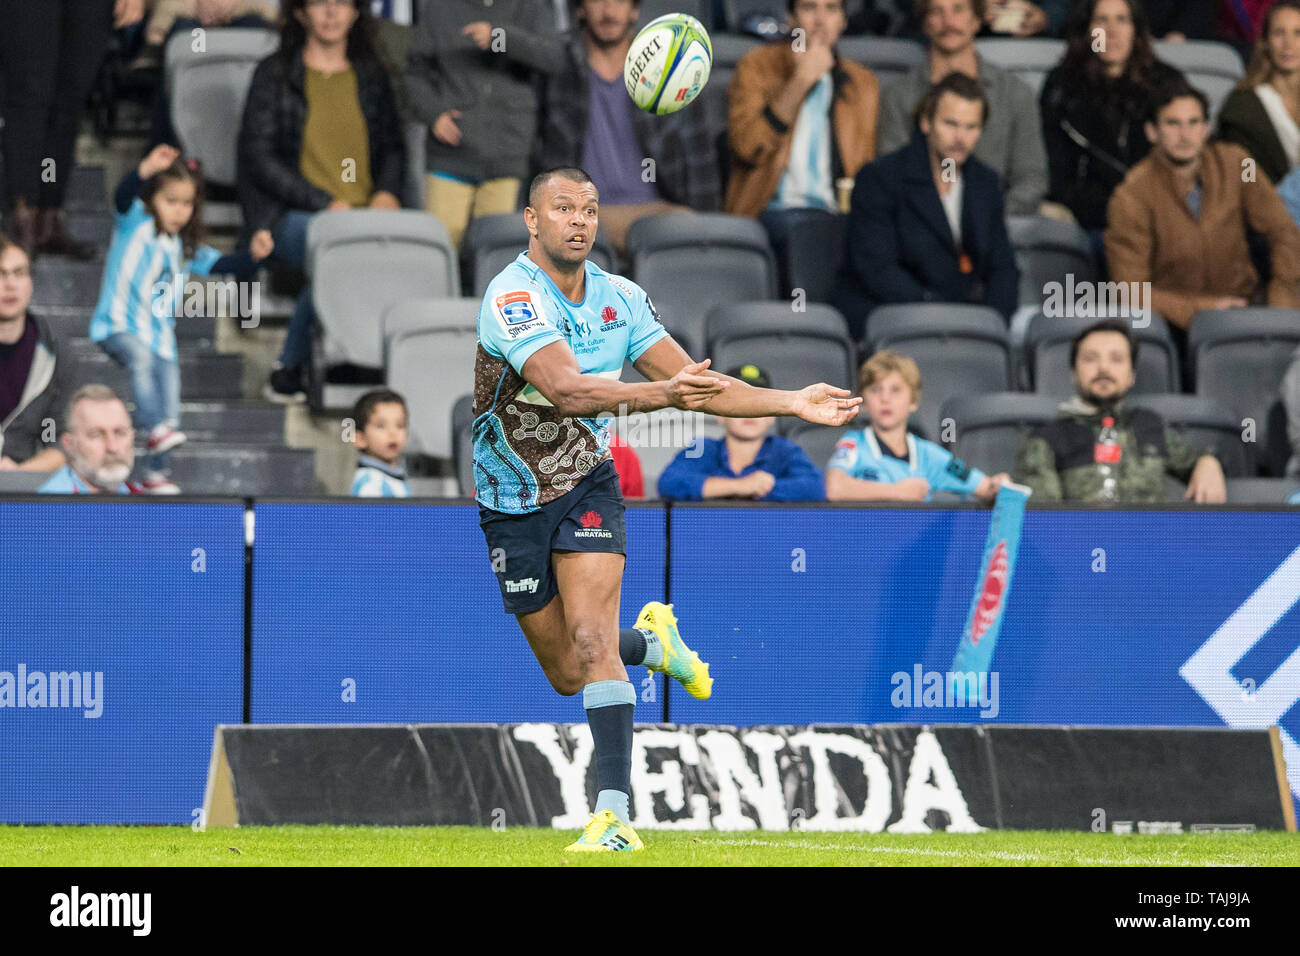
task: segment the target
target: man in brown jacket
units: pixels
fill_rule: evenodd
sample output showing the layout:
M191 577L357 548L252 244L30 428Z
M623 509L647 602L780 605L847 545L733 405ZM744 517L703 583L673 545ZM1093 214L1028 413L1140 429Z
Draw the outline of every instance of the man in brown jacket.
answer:
M725 212L760 218L780 255L791 221L809 209L845 212L853 180L860 168L875 157L875 137L880 87L872 71L838 56L833 48L847 25L842 0L787 0L791 25L795 30L790 41L751 50L739 63L729 89L729 143L733 159L725 201Z
M1151 283L1151 308L1179 329L1187 330L1196 311L1246 306L1261 293L1260 278L1251 261L1244 224L1268 238L1272 277L1266 288L1268 306L1300 309L1300 232L1272 184L1264 177L1255 177L1246 152L1232 143L1208 143L1208 104L1205 95L1182 80L1159 90L1153 98L1151 119L1144 126L1153 151L1131 169L1109 201L1105 246L1112 281Z

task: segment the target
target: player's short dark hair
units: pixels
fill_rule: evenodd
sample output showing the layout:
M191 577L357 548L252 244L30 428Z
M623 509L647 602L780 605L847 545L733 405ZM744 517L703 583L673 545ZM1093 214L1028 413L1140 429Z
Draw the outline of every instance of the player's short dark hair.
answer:
M1074 369L1082 341L1088 336L1098 332L1115 332L1123 335L1128 343L1131 365L1136 366L1139 345L1128 323L1120 319L1112 318L1106 318L1098 321L1084 328L1074 339L1071 344L1070 357L1070 369Z
M1190 84L1181 73L1174 77L1157 85L1150 93L1147 121L1156 124L1161 111L1176 99L1187 97L1195 98L1200 105L1203 118L1208 121L1210 112L1208 99L1205 93Z
M915 111L914 120L918 125L921 119L933 122L938 103L944 94L951 93L962 99L980 102L982 109L981 125L986 127L989 119L990 107L987 94L982 83L966 74L953 71L931 86L919 103Z
M538 173L531 182L528 194L528 206L535 208L538 200L538 194L542 187L553 177L561 177L579 184L591 183L592 179L588 173L580 167L571 166L549 168Z
M404 397L395 391L388 389L379 389L368 392L361 396L355 404L352 417L357 431L363 431L368 425L369 421L377 406L381 404L390 403L401 405L403 412L407 412L407 407Z

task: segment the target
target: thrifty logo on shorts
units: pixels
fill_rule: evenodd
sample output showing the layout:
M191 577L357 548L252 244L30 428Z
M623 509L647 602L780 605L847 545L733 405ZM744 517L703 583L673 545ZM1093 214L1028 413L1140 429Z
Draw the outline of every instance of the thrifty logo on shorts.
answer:
M515 581L505 581L507 593L535 593L539 584L539 579L533 578L527 578Z

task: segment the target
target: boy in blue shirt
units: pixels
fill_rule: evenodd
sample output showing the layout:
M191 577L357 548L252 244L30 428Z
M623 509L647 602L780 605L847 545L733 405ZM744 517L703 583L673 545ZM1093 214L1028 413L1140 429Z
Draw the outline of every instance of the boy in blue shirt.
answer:
M700 444L679 453L658 478L658 489L660 498L686 500L732 498L771 501L820 501L826 498L823 475L796 443L782 437L768 434L774 418L721 418L726 439L699 439ZM730 370L727 374L757 387L770 388L770 382L766 373L752 364Z
M933 490L951 491L993 502L999 487L1011 479L1006 473L990 476L969 466L938 445L906 432L909 417L919 406L922 377L913 359L883 350L864 362L859 372L859 390L871 421L868 427L847 432L838 443L826 471L827 498L833 501L860 500L929 501Z
M408 433L408 410L403 397L395 391L383 389L366 393L356 403L353 416L355 430L354 443L360 452L357 469L350 490L351 496L410 498L405 472L398 463L406 445Z

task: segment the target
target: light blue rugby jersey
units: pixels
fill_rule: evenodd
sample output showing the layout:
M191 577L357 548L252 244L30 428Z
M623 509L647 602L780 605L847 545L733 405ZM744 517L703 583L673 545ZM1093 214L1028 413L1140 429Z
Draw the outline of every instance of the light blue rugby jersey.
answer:
M904 461L884 452L873 430L868 428L848 431L839 441L827 467L840 469L856 479L890 484L912 477L925 478L931 490L973 494L986 476L983 472L967 465L939 445L907 433L908 460Z
M538 350L557 341L569 344L581 372L618 380L626 360L636 361L646 350L667 335L646 293L637 284L585 261L585 296L581 303L570 302L525 251L496 276L485 291L478 318L479 351L475 371L474 470L478 503L491 509L516 514L530 513L572 489L579 480L608 456L608 419L572 418L559 415L544 396L522 378L524 363Z
M131 334L145 342L153 353L161 358L174 360L177 356L174 326L172 285L176 282L183 288L188 274L207 275L221 256L218 251L208 246L199 246L191 263L182 262L182 245L179 236L157 235L153 216L140 198L136 196L126 213L116 213L112 243L108 254L99 297L90 325L89 335L92 341L101 341L117 333ZM154 309L154 287L159 282L166 282L169 290Z

